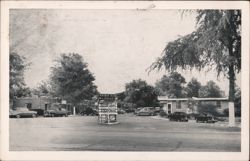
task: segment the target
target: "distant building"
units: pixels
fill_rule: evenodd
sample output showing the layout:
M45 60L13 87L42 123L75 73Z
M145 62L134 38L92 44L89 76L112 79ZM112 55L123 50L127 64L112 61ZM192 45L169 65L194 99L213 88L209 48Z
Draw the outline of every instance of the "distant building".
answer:
M13 99L13 109L15 109L19 107L27 107L29 109L40 109L47 110L51 109L52 105L52 104L59 103L59 100L55 98L43 97L25 97L23 98L17 98Z
M197 97L189 98L169 98L165 96L159 96L158 99L159 100L163 110L168 114L175 112L184 112L188 114L189 113L198 113L205 112L210 113L216 116L216 115L219 116L225 115L225 110L228 109L228 98L195 98Z
M16 109L20 107L26 107L31 110L37 110L39 115L43 115L43 113L45 110L49 110L57 108L64 108L68 110L68 111L72 111L72 110L70 106L71 105L65 104L65 100L57 99L59 98L54 98L43 96L39 97L35 96L36 97L30 97L18 98L14 98L13 100L12 109Z

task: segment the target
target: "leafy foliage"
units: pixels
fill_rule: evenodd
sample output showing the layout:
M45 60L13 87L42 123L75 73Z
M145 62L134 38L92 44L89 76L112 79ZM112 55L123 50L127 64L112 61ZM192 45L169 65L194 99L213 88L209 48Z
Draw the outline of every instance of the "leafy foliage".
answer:
M27 87L26 86L24 79L24 72L26 68L29 64L25 63L25 57L22 57L16 53L10 53L9 62L9 79L10 99L12 99L15 97L20 97L29 96L31 93L30 89Z
M157 96L154 87L151 86L146 83L147 82L140 79L136 80L134 80L131 82L126 84L125 89L125 97L123 101L127 103L131 103L135 105L137 107L151 106L155 106L158 105L157 102Z
M201 87L199 91L199 97L207 98L211 97L209 98L214 97L222 97L220 88L219 88L214 81L208 81L206 85Z
M229 98L231 101L234 100L234 88L235 72L240 72L241 68L241 10L197 10L197 15L196 19L197 23L197 30L172 42L169 42L163 51L163 55L159 58L151 65L150 70L156 69L160 69L164 66L166 70L173 71L177 69L177 68L188 69L196 68L200 70L205 67L216 68L218 75L222 72L229 78L230 82Z
M79 103L82 100L87 99L91 99L94 95L98 93L97 88L94 84L93 82L95 79L92 73L88 70L87 65L88 64L84 62L82 57L78 54L74 53L69 53L71 54L61 54L61 56L54 62L56 62L55 66L51 68L52 72L50 77L51 83L51 88L54 96L61 97L62 99L66 99L69 102L75 104Z
M198 79L192 78L190 82L188 83L186 89L188 98L189 97L199 97L199 91L201 87L201 83L197 80Z
M49 82L47 81L42 81L42 82L38 84L38 86L34 89L32 91L33 94L40 96L50 96L52 91L51 90L51 86Z
M183 85L186 83L185 80L185 78L180 74L176 72L171 72L168 76L164 75L160 80L156 82L156 89L158 93L158 95L165 95L171 98L178 98L183 97L185 96L184 89Z

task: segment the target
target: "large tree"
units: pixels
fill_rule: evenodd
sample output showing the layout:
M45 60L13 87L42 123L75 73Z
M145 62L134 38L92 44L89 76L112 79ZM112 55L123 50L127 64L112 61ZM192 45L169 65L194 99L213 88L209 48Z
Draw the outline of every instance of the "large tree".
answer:
M71 54L61 54L59 58L55 61L57 63L51 68L52 72L50 77L51 85L51 89L53 93L54 96L60 97L75 105L76 105L80 102L85 99L92 99L93 96L98 93L97 91L97 87L95 86L93 81L95 80L93 74L89 71L87 67L87 63L83 61L83 57L78 54L74 53L69 53Z
M151 69L160 68L164 65L167 70L175 70L179 67L183 69L189 69L195 67L200 70L205 67L216 68L218 75L221 73L225 74L229 79L229 100L234 102L235 73L240 72L241 68L241 10L198 10L196 19L197 21L197 30L185 36L181 37L174 41L168 43L163 52L163 56L159 58L156 62L152 64Z
M221 91L218 85L217 86L215 82L211 80L212 81L207 82L207 84L206 85L201 87L199 91L198 90L199 97L207 98L211 97L210 98L212 97L214 98L218 97L222 97Z
M157 106L157 96L154 87L151 86L146 83L146 81L139 79L138 80L134 80L131 82L126 84L125 88L125 95L124 102L133 104L137 107L152 106Z
M174 41L168 43L163 52L163 56L159 58L156 62L151 65L151 69L160 69L163 65L168 70L175 70L179 67L183 69L189 69L196 68L200 70L206 67L211 69L216 68L218 74L223 73L229 80L229 98L230 104L229 111L229 115L231 119L229 121L230 126L234 124L233 112L235 87L235 74L241 72L241 10L196 10L197 14L196 20L197 24L197 27L195 31L185 36L181 37Z
M168 75L164 75L161 79L157 81L155 87L158 93L158 95L165 95L171 98L178 98L183 97L185 96L184 85L186 82L185 83L185 78L180 74L176 72L172 72Z
M187 96L190 97L199 97L199 91L201 87L201 83L197 80L198 79L192 78L190 82L189 81L186 88L187 94Z
M218 75L222 72L229 80L229 100L232 105L234 101L235 85L235 74L241 71L241 10L196 10L197 14L196 20L197 24L197 27L195 31L185 36L181 37L174 41L168 43L163 52L163 56L159 58L156 62L152 64L151 69L162 68L163 65L168 70L175 70L178 68L187 69L196 68L200 70L206 67L211 69L215 67L217 71Z
M29 88L26 85L24 79L24 72L26 68L29 64L25 62L25 57L23 57L13 52L14 53L10 53L9 60L9 92L10 100L11 100L15 97L19 97L30 96L31 93Z

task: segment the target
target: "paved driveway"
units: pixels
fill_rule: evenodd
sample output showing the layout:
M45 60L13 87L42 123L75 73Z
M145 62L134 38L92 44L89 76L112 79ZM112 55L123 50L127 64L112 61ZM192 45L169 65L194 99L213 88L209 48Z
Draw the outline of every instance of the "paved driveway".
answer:
M168 122L170 121L149 117L142 117L125 114L118 117L120 124L114 125L98 125L96 116L85 116L53 118L32 118L10 119L10 150L17 151L32 151L36 150L51 151L83 151L87 150L94 151L177 151L185 151L189 152L196 151L240 151L240 127L233 128L225 127L214 124L209 124L190 122Z

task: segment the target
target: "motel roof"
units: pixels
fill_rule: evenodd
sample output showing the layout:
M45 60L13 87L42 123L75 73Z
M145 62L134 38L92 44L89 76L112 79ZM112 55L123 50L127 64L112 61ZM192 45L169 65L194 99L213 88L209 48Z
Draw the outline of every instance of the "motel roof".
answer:
M169 98L166 96L158 96L158 100L161 101L186 101L190 100L205 101L228 101L228 98L227 97L223 98L199 98L195 97L189 98Z
M169 98L166 96L158 96L158 100L161 101L186 101L192 99L190 98Z
M223 101L228 101L228 98L227 97L223 98L202 98L192 97L193 100L208 101L220 101L218 100Z

